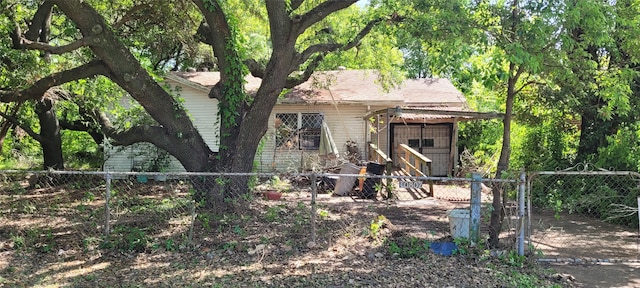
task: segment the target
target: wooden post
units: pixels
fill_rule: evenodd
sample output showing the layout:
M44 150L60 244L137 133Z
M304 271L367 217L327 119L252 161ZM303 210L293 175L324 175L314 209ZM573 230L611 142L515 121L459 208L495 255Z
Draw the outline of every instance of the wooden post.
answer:
M429 192L431 197L435 196L434 195L433 181L431 178L429 181ZM432 162L428 162L427 164L429 171L427 175L430 177L432 177L433 176L432 171Z

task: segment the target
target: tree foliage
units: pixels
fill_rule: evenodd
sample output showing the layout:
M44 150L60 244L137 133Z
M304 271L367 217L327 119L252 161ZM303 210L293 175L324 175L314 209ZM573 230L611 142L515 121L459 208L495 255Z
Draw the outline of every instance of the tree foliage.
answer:
M53 149L62 146L60 130L64 127L80 127L93 136L97 133L106 135L112 144L121 145L148 142L174 155L188 171L223 171L246 172L251 170L256 149L266 130L270 112L282 90L293 87L307 80L316 69L344 61L356 68L376 68L371 61L374 51L390 51L393 43L379 34L365 46L362 41L379 26L390 25L401 20L397 14L387 13L386 4L365 12L354 6L355 1L253 1L245 0L229 1L207 0L179 1L136 0L108 1L51 0L42 2L2 2L9 8L2 18L3 40L2 50L19 56L3 58L4 70L22 57L20 65L31 63L36 69L11 77L0 85L0 102L8 106L31 102L45 103L45 109L36 110L40 119L39 124L30 117L24 127L34 139L58 139L48 146L41 141L47 166L47 155L57 156L55 163L62 163L61 150ZM220 71L220 81L212 88L209 97L219 99L219 115L221 123L220 153L211 151L177 99L166 90L160 80L163 72L196 65ZM247 94L244 88L244 77L249 73L264 79L256 94ZM116 105L123 95L130 97L139 105L125 111ZM397 50L392 61L385 63L386 67L396 67L402 61ZM356 57L345 52L359 47ZM331 61L326 59L331 53L340 53ZM145 110L141 117L135 107Z

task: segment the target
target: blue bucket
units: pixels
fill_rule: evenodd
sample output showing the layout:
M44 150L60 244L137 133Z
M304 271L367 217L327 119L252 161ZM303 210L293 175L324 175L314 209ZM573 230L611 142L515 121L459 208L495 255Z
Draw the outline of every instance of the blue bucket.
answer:
M455 243L453 242L437 242L435 243L431 243L430 246L430 250L434 253L439 255L448 256L452 255L456 250L457 252L457 247Z
M139 174L140 175L136 175L136 178L137 182L142 183L147 183L148 181L148 177L147 175Z

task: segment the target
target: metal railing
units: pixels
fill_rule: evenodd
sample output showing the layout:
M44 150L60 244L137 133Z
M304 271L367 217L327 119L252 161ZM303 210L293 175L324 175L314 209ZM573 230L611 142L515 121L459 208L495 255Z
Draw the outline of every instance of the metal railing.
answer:
M445 183L439 186L443 193L456 193L443 198L470 198L469 184L490 181L486 179L431 177L420 177L404 175L351 175L322 173L280 174L236 173L166 173L110 172L34 171L0 171L0 198L3 212L1 217L10 238L28 239L16 245L49 251L58 243L94 251L106 248L141 251L163 247L167 249L197 245L207 242L211 235L229 235L229 239L239 238L255 239L256 235L247 232L243 220L250 219L260 222L278 222L284 230L290 229L295 232L295 241L311 242L324 241L327 222L322 216L336 202L355 205L347 210L359 207L363 208L359 213L376 213L372 209L382 202L380 213L388 213L390 207L402 211L407 208L401 204L425 198L403 198L408 200L396 200L385 197L384 183L393 183L393 193L411 195L407 189L400 188L396 183L437 181ZM447 204L431 212L439 216L411 227L421 227L431 235L444 238L450 235L446 212L442 207L470 207L468 202L437 200ZM342 198L328 197L338 183L330 181L336 178L350 181L350 194ZM29 225L12 224L14 219L29 219ZM292 221L284 221L282 215L296 213ZM467 187L460 187L452 191L456 183L467 183ZM345 215L341 221L352 221L352 215ZM478 210L474 210L474 222L478 224ZM474 197L471 202L479 206L479 197ZM363 187L359 188L359 178L364 178ZM479 185L472 185L477 196ZM475 238L479 230L475 229L472 234ZM407 218L399 215L399 222ZM285 200L271 201L279 197ZM486 225L488 221L482 221L481 225Z

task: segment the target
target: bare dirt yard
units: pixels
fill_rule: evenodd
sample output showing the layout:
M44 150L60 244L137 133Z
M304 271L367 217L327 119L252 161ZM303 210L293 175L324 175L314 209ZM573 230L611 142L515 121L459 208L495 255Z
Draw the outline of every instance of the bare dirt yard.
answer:
M580 215L564 213L557 215L552 211L536 211L532 217L532 224L533 228L532 243L535 249L543 254L540 258L548 258L552 267L560 273L573 279L575 285L579 287L640 287L640 242L638 230L628 227L609 223L596 219ZM552 261L559 258L559 262Z
M188 198L188 192L180 183L166 182L143 185L122 180L117 185L111 199L110 228L109 237L105 236L105 208L104 188L79 185L75 183L43 188L12 184L0 188L0 286L5 287L566 287L574 283L528 258L507 253L500 256L460 243L458 252L451 256L436 255L428 249L431 243L451 241L446 212L455 207L469 205L435 198L387 202L318 195L316 214L312 213L310 193L303 191L288 192L278 201L263 200L257 195L229 205L234 209L211 211L198 209L194 215L184 200Z

